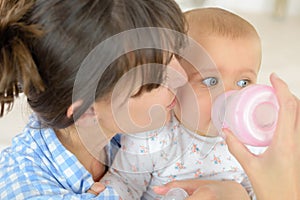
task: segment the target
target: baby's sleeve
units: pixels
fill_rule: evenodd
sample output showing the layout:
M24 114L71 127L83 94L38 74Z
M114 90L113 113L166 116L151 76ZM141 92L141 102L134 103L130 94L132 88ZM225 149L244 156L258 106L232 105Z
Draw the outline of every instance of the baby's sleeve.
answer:
M151 179L151 174L153 170L153 165L152 160L150 155L147 151L148 145L148 141L144 140L135 139L134 137L126 136L122 136L121 143L121 147L117 153L113 162L105 176L100 180L104 185L112 187L118 194L124 200L130 199L135 200L139 200L147 189L148 186Z

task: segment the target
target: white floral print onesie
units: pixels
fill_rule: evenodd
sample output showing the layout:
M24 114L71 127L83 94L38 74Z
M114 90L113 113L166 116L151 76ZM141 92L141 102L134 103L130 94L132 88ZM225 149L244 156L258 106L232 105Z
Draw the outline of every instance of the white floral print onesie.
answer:
M152 199L161 199L162 197L153 192L152 187L162 185L174 180L198 179L209 180L233 180L242 184L249 194L252 199L255 199L251 185L245 173L239 163L230 153L225 142L222 137L204 137L190 131L177 121L173 116L170 123L158 130L135 134L131 135L125 134L121 136L121 147L117 154L109 171L103 178L101 182L108 186L110 186L116 190L123 200ZM261 153L265 148L253 148L256 153Z

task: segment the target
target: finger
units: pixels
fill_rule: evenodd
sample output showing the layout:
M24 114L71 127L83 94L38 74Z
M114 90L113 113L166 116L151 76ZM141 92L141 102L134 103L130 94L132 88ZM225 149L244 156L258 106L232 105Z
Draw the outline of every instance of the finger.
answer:
M157 186L153 187L153 190L158 194L164 195L165 194L172 188L181 188L185 190L189 195L193 193L201 186L205 185L211 181L205 180L186 180L184 181L173 181L166 184L162 186Z
M102 192L105 188L105 187L102 183L98 182L95 182L91 187L88 192L91 193L95 194L96 195L97 195Z
M167 184L166 185L167 187L172 188L181 188L185 190L189 195L193 194L198 188L209 183L211 181L203 180L187 180L183 181L174 181Z
M246 147L246 146L239 141L230 130L226 129L223 129L223 133L224 133L226 137L225 139L229 150L232 154L239 162L245 170L246 171L248 171L248 169L249 168L253 167L249 165L256 163L254 161L255 155L252 154ZM249 170L249 171L253 171L251 170Z
M168 187L164 185L162 186L156 186L152 187L152 190L157 194L161 195L165 195L171 188Z
M199 200L199 199L203 200L220 199L217 196L217 195L213 189L213 188L210 187L210 185L204 185L206 186L202 186L198 188L197 189L197 190L187 198L184 200Z
M196 200L203 199L203 200L207 199L205 195L202 190L202 187L199 187L201 188L197 188L199 189L197 190L187 198L184 200Z
M87 193L89 193L93 194L97 196L99 193L97 193L92 190L88 190Z
M300 141L300 101L295 95L294 97L297 103L296 119L295 130L295 139L296 137L295 141L297 145ZM298 143L296 142L297 140L298 142Z
M279 105L280 106L278 120L276 131L273 138L274 142L282 142L291 139L295 130L296 117L297 107L297 102L293 95L289 90L287 84L283 81L276 75L272 74L270 79L273 86L275 90L276 95L278 99Z
M297 113L296 124L296 130L298 135L300 136L300 101L295 95L294 97L297 103L297 111L296 115Z

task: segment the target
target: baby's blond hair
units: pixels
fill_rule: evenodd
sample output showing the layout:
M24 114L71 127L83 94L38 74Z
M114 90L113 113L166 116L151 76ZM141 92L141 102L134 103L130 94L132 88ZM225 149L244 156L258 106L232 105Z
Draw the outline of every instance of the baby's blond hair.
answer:
M223 36L228 37L233 39L241 37L250 36L259 37L257 32L253 26L247 21L241 17L233 13L223 9L219 8L200 8L185 12L185 16L188 23L188 32L193 33L199 35L208 35Z

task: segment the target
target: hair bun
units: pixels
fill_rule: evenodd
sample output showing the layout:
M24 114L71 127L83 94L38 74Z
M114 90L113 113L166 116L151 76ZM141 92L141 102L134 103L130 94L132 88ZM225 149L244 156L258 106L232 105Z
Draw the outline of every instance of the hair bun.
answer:
M34 0L4 0L0 2L0 77L0 116L3 116L5 105L8 105L7 110L11 109L15 98L20 92L19 86L21 84L25 94L28 94L31 87L35 88L38 92L44 91L44 85L34 61L30 49L30 43L33 39L42 36L42 31L40 27L34 24L29 24L26 20L34 3Z

